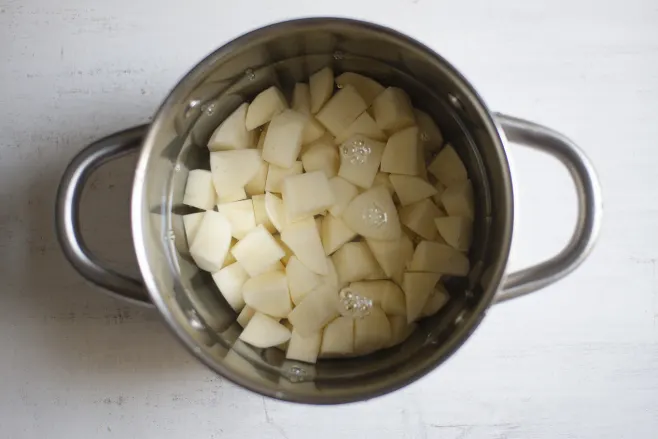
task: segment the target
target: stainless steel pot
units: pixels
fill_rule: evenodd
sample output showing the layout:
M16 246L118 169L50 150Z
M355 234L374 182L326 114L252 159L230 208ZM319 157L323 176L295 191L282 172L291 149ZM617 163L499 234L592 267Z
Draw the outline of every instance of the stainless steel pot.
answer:
M391 29L363 22L343 19L319 18L278 23L249 33L227 43L194 67L173 89L149 126L139 126L110 136L87 147L68 166L59 189L56 212L57 229L62 247L71 264L87 279L123 298L157 307L170 329L203 363L227 379L260 394L288 401L321 404L364 400L405 386L437 367L469 337L491 305L533 292L561 279L577 267L591 251L600 225L602 210L600 189L592 166L577 146L556 131L527 121L491 112L461 74L433 50ZM289 91L291 86L325 65L337 71L355 71L407 90L416 105L433 116L469 168L476 194L475 244L469 255L473 269L469 277L448 284L453 299L439 314L422 322L420 329L401 346L364 357L346 360L323 360L315 366L287 360L278 349L257 350L237 340L240 330L230 309L206 273L198 271L189 256L180 215L188 212L181 202L188 170L208 165L206 143L214 127L236 107L273 83ZM507 157L507 140L528 146L558 158L569 171L578 193L578 220L571 240L559 254L535 266L510 274L506 273L513 228L513 189ZM139 153L132 194L132 233L142 280L107 270L87 249L80 234L78 214L81 191L91 172L105 162L131 152Z

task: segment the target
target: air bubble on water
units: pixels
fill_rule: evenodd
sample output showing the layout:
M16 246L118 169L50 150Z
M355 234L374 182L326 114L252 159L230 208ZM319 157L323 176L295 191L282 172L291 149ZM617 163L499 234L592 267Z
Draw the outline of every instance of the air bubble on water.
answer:
M168 230L166 237L166 239L171 240L169 241L174 241L175 239L175 234L173 230Z
M214 103L206 106L202 107L202 110L209 116L213 114L216 108L216 106Z
M336 83L336 85L338 89L341 89L345 86L341 83Z
M245 70L245 76L246 76L248 80L255 80L256 76L255 72L250 68L249 68Z
M372 152L371 148L367 145L365 141L361 139L357 139L350 143L345 143L341 148L342 155L352 164L363 164L367 162L369 157Z
M181 165L177 163L174 167L174 171L177 172L179 172L181 169Z
M343 288L339 294L339 299L340 311L342 315L355 318L361 318L369 315L373 305L372 300L356 293L352 290L348 288Z
M194 100L189 101L185 109L184 117L186 118L190 117L193 113L193 111L201 102L201 101L197 99L192 99Z
M366 208L363 212L363 220L369 225L376 228L380 228L388 222L388 216L386 212L378 205L373 203L372 205Z
M291 382L295 383L296 382L300 382L304 381L307 375L307 374L306 370L298 366L292 366L291 368L290 366L288 378Z
M340 60L344 59L344 53L341 51L335 51L333 55L334 59L336 60Z
M430 139L429 135L425 132L422 132L420 135L420 139L424 142L426 142L430 140Z

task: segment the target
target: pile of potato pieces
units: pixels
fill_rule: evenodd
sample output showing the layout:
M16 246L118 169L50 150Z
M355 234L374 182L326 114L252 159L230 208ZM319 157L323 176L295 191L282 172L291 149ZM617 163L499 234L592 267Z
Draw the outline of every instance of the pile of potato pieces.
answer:
M290 107L281 91L273 86L260 93L251 103L243 103L219 125L208 142L211 170L192 170L189 174L183 202L203 211L183 216L190 254L200 269L210 272L222 295L238 314L237 321L244 329L239 338L257 348L281 347L289 359L313 363L318 359L363 355L401 343L414 331L418 319L437 313L450 298L440 282L441 275L466 276L470 269L468 257L474 212L473 189L463 162L450 144L443 145L442 133L428 114L414 108L407 94L399 88L385 87L370 78L349 71L335 78L330 68L313 73L308 82L295 84ZM346 291L371 301L372 308L363 316L356 317L340 305ZM423 158L427 152L435 156L427 168Z

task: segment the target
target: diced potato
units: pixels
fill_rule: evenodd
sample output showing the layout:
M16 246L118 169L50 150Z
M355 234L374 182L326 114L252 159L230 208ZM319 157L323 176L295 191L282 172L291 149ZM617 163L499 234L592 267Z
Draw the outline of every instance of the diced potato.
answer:
M384 87L375 80L359 74L351 72L346 72L335 78L336 85L340 88L349 85L353 86L368 106L373 102L378 95L384 91Z
M331 178L337 175L340 164L338 150L334 145L329 142L320 141L313 144L302 154L301 159L303 166L305 172L321 171L324 172L327 178Z
M277 115L284 111L288 107L285 98L279 89L273 86L258 94L249 105L246 116L245 123L247 130L252 130L269 122Z
M435 218L434 221L439 233L448 244L460 251L467 251L470 247L472 236L472 220L466 217L448 216L447 217Z
M285 229L281 232L281 239L294 253L300 261L308 268L314 272L321 275L326 275L328 271L323 247L315 222L311 217L297 222L288 224Z
M372 281L352 282L348 288L354 292L373 301L373 305L380 307L387 315L393 315L406 316L406 308L405 295L399 286L390 280L376 280Z
M437 191L437 193L436 194L432 196L432 198L435 204L439 207L443 206L442 205L441 199L442 195L446 188L441 182L437 181L434 186Z
M292 256L289 260L286 267L286 273L292 301L297 306L303 299L305 295L320 285L322 280L321 276L308 269L304 264L302 264L296 256Z
M402 288L405 294L407 314L407 323L411 323L417 320L420 316L423 308L428 299L433 292L435 287L439 280L441 275L434 273L423 273L405 272L403 280Z
M384 186L377 186L355 197L344 211L342 217L348 227L364 237L381 240L397 240L401 233L400 220L396 209L390 194ZM436 230L432 222L432 228L436 234Z
M277 230L272 223L267 213L265 203L266 195L253 195L251 200L253 205L255 222L256 222L256 225L262 225L271 233L275 233Z
M342 143L353 136L359 134L371 139L379 141L385 141L387 136L377 125L375 121L366 110L354 121L353 123L343 132L336 136L335 140L338 144Z
M339 170L338 175L348 181L362 188L367 189L372 186L376 175L378 171L385 144L365 137L360 135L356 135L344 142L339 148L341 163Z
M363 280L378 270L379 266L374 257L364 242L351 242L344 245L337 251L333 254L332 259L337 272L340 283L348 283Z
M412 176L417 175L419 170L419 150L418 139L419 141L418 127L413 126L397 132L388 139L382 158L381 165L381 171L386 173L401 174Z
M240 340L258 348L267 348L276 346L286 342L291 338L291 331L274 319L262 313L256 312L250 320L240 335Z
M261 161L260 151L253 149L247 149L243 150L218 151L210 153L210 163L213 181L215 190L219 197L239 191L244 191L244 186L256 176L260 169L262 160Z
M434 219L446 215L429 199L425 199L416 203L404 207L400 209L400 219L401 223L417 234L426 239L432 241L436 240L438 236L438 232L434 223Z
M284 318L291 312L292 308L289 292L287 277L282 271L270 271L248 279L243 285L242 292L244 302L256 311L273 317Z
M377 261L384 271L386 275L397 283L401 283L403 272L405 271L407 263L410 262L414 252L414 247L410 238L403 232L398 240L388 241L382 241L371 239L367 239L366 241L370 249Z
M211 211L207 211L198 227L195 238L190 248L190 254L197 266L201 269L212 273L219 271L222 267L231 242L231 225L227 218L223 215L217 212Z
M232 203L237 201L246 200L247 196L246 192L243 187L229 193L224 193L220 196L217 197L217 206L222 205L228 203Z
M339 218L337 218L330 214L325 216L322 222L322 227L321 236L324 249L326 255L330 255L339 249L344 244L350 241L357 236L357 233L353 231Z
M429 183L419 177L404 175L391 174L389 177L402 206L407 206L432 196L437 193L437 190Z
M230 250L236 259L250 276L254 277L267 271L273 264L281 259L285 254L284 252L264 226L260 225L253 229Z
M332 135L337 136L345 132L356 119L366 110L367 106L362 98L352 86L348 85L336 93L324 106L316 115L318 121L327 128Z
M239 263L234 263L223 268L212 276L214 281L221 293L228 303L236 312L240 312L245 305L245 303L242 292L242 288L244 284L249 278L249 276Z
M286 110L273 118L269 125L262 152L263 160L283 168L288 168L292 167L300 153L302 144L303 132L307 121L307 117L292 110Z
M329 212L336 217L340 217L347 206L358 194L358 189L351 183L340 177L336 176L329 180L329 184L334 195L335 201L333 205L329 208Z
M317 332L306 336L302 335L293 329L286 354L286 358L290 360L295 360L314 364L317 360L320 349L322 337L322 332Z
M415 249L414 255L408 267L410 271L419 272L428 272L459 276L466 276L470 269L470 263L468 258L463 254L457 250L445 244L429 241L421 241Z
M282 188L282 194L288 220L293 221L313 216L326 210L334 204L335 200L334 196L326 176L323 171L315 171L298 175L290 176L283 181Z
M419 136L422 149L430 151L437 151L443 146L443 136L440 130L430 115L418 109L414 109L415 119L420 131Z
M295 330L301 334L307 336L317 332L339 315L338 308L338 293L334 286L323 284L306 295L300 304L296 306L288 316L288 320L293 324Z
M326 326L323 332L320 354L322 358L328 358L350 354L354 352L354 319L350 317L338 317Z
M372 105L375 120L380 129L393 133L407 127L414 125L415 121L413 110L409 97L403 90L393 87L389 87L377 96Z
M333 287L338 291L347 285L348 283L340 282L335 266L331 257L327 255L326 259L328 270L328 274L322 277L322 281L326 284Z
M442 183L446 186L450 186L456 183L462 182L468 179L467 171L461 159L452 146L453 145L447 144L437 155L427 169L433 175Z
M378 172L373 183L373 186L381 185L385 187L388 191L392 197L395 192L395 190L391 182L389 174L382 172Z
M317 72L310 76L309 81L311 108L311 113L314 114L318 113L323 106L329 99L333 92L334 87L333 80L333 71L328 67L325 68Z
M212 210L215 203L215 194L211 172L206 170L197 169L189 172L184 194L183 201L184 204L205 210Z
M218 212L224 214L231 224L232 236L240 241L247 233L256 227L255 215L252 200L243 200L230 203L222 204L217 206Z
M441 309L445 306L449 299L449 294L441 284L438 284L434 291L430 295L423 308L421 312L420 317L427 317L435 314Z
M268 174L269 166L268 162L262 161L260 165L259 169L256 175L245 185L244 189L247 195L252 196L257 195L261 195L265 193L266 182Z
M302 144L307 145L323 137L326 131L323 125L317 121L316 117L309 116L302 134Z
M366 279L367 280L387 280L387 276L379 264L375 272L371 273Z
M244 149L252 147L254 142L254 136L255 132L247 129L245 124L246 120L247 110L250 104L243 103L230 115L222 122L212 135L208 143L208 147L210 151Z
M266 212L271 222L277 231L281 232L288 223L286 209L281 199L275 195L268 192L265 195L265 206Z
M265 188L267 192L281 193L282 189L282 183L285 178L292 175L298 175L303 173L303 166L301 161L295 161L290 168L284 168L274 165L270 165L266 181L266 185Z
M442 203L449 215L454 216L462 216L472 220L474 217L474 199L473 188L470 180L461 182L450 185L446 188L441 197Z
M311 101L310 88L308 84L302 83L296 83L293 90L291 108L296 111L302 114L311 115Z
M235 238L232 238L230 243L229 250L225 258L222 268L226 267L236 262L237 262L230 250L231 250L233 246L238 242Z
M242 328L246 327L249 322L256 312L255 310L247 305L245 305L242 310L239 314L236 321Z
M287 265L292 257L294 256L294 254L290 248L282 241L280 236L281 235L277 234L273 236L279 246L284 250L285 254L285 255L282 259L281 257L281 262L282 262Z
M184 227L188 246L190 246L194 240L199 226L203 218L205 212L199 212L195 213L189 214L183 216Z
M392 334L389 321L384 311L377 307L373 307L368 315L361 318L355 319L354 326L354 352L358 354L365 354L373 352L384 347L390 342Z
M395 346L403 342L416 330L417 326L415 323L409 324L408 325L406 316L388 316L391 329L392 336L390 341L386 347L390 347Z
M264 145L265 140L269 126L269 122L260 128L260 131L256 148L260 150L262 150Z

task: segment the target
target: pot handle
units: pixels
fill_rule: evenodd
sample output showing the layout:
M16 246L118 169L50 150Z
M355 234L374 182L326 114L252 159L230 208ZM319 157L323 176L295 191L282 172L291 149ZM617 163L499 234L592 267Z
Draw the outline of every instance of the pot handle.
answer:
M103 267L89 250L81 234L79 212L81 196L87 181L94 171L107 162L139 150L148 129L146 124L112 134L89 145L74 157L63 174L57 193L55 216L56 230L60 244L65 255L74 268L86 279L111 292L118 297L142 304L149 304L150 300L142 280Z
M498 113L494 118L502 128L509 141L530 147L551 155L558 159L568 170L575 186L578 199L578 217L575 229L569 242L562 251L548 260L508 275L501 292L494 299L495 304L525 295L545 287L563 278L577 268L591 252L600 229L603 210L600 186L594 169L588 158L578 146L565 136L549 128L532 122Z

